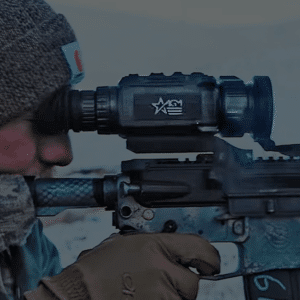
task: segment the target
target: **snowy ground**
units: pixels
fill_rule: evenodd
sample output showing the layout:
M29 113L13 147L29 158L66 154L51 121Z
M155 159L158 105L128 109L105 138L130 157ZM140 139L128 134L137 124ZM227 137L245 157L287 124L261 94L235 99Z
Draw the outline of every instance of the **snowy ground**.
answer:
M101 209L80 209L74 210L68 210L56 216L58 222L55 222L55 219L49 217L41 219L44 225L44 234L55 244L61 255L62 266L65 267L75 262L79 254L84 250L92 248L96 246L111 234L118 231L111 226L111 218L112 220L111 212L106 212Z

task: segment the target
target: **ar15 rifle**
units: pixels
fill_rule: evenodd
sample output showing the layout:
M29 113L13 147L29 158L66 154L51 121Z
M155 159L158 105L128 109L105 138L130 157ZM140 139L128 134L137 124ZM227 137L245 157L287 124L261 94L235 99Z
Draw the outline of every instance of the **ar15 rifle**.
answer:
M242 275L244 279L247 299L298 299L300 295L296 287L300 282L298 271L300 267L300 200L300 161L294 157L300 154L298 145L276 146L270 138L273 116L273 98L271 82L267 76L255 76L249 85L234 76L221 76L218 81L213 77L198 73L187 75L176 73L168 77L161 73L148 76L129 75L123 78L117 87L99 87L94 91L83 91L71 90L54 105L44 110L48 112L54 109L55 125L67 130L71 129L76 132L97 130L99 134L118 134L127 140L127 148L136 153L178 153L195 152L199 153L195 161L171 159L141 159L122 162L122 174L98 179L42 179L26 178L32 193L38 215L53 215L67 208L100 206L113 211L113 225L122 231L191 233L199 235L211 242L229 242L237 244L240 261L237 270L231 273L204 278L216 280ZM277 151L290 156L289 161L282 158L275 160L253 160L252 151L239 149L215 136L216 132L225 137L241 137L245 133L251 133L254 139L266 150Z

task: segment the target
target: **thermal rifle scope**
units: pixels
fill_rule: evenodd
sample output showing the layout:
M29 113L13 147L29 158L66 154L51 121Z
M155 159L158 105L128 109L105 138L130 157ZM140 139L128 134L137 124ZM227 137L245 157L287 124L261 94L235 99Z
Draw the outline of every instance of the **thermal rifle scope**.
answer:
M152 136L160 137L198 135L202 133L212 135L219 131L224 137L241 137L245 133L252 133L255 140L265 140L269 138L271 133L273 116L273 99L271 82L268 76L257 76L253 77L252 83L246 84L240 79L234 76L220 76L218 83L215 78L201 73L194 73L187 75L177 72L170 76L166 76L161 73L153 73L149 76L130 75L122 78L118 86L107 87L99 87L94 91L85 91L71 90L62 105L60 114L65 122L64 126L76 132L97 130L98 134L118 134L125 137ZM176 149L181 153L185 149ZM175 147L171 152L177 152Z
M68 89L66 93L56 96L37 112L36 118L41 130L49 133L58 129L67 131L71 129L75 132L96 130L100 134L117 134L127 139L127 145L130 150L137 153L146 152L182 152L199 151L194 147L185 145L188 141L184 140L180 141L180 137L185 138L192 136L194 141L197 136L211 136L219 132L225 137L240 137L250 132L255 140L270 148L275 145L270 140L273 117L273 98L271 80L266 76L254 76L251 83L246 84L240 79L235 76L220 76L218 82L214 77L198 73L187 75L177 72L170 76L166 76L161 73L153 73L149 76L130 75L122 78L117 86L107 86L99 87L94 91L81 91Z
M218 80L199 72L194 72L188 76L176 71L172 76L166 76L162 73L153 73L149 76L130 75L122 78L117 86L107 86L99 87L95 90L68 90L48 103L43 109L38 110L36 117L37 125L40 121L40 130L48 134L52 131L62 130L67 131L71 128L74 132L87 131L96 131L100 134L118 134L127 140L127 148L136 153L170 153L210 151L207 141L217 133L224 137L241 137L246 133L250 133L255 141L268 151L277 151L290 156L298 156L300 152L300 145L286 145L276 146L270 138L273 120L273 94L270 78L266 76L254 76L251 82L246 84L240 79L235 76L220 76Z

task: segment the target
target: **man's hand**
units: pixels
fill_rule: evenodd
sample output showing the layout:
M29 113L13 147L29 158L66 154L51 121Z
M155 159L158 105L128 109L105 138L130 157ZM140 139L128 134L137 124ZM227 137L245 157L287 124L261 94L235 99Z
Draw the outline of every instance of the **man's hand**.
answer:
M129 234L121 235L117 234L109 238L93 249L82 252L75 263L68 267L60 274L51 278L47 277L42 280L38 289L25 293L26 299L102 299L138 299L143 300L172 299L196 299L198 291L199 276L217 274L220 270L220 259L218 251L207 241L195 235L168 233L159 233L157 234ZM189 267L196 268L200 275L196 274L189 269Z

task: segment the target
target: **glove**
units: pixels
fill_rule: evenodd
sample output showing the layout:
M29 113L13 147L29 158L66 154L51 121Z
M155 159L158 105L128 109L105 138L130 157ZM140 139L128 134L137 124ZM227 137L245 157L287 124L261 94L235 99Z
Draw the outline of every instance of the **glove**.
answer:
M24 293L25 299L32 300L41 299L45 300L56 299L109 299L123 299L145 300L170 299L196 299L198 291L199 280L201 275L213 275L220 272L220 259L218 251L207 241L195 235L167 233L148 234L129 234L121 235L117 234L109 238L91 250L84 251L75 263L69 266L56 276L43 278L40 285L36 290ZM200 275L191 271L188 267L196 268Z

